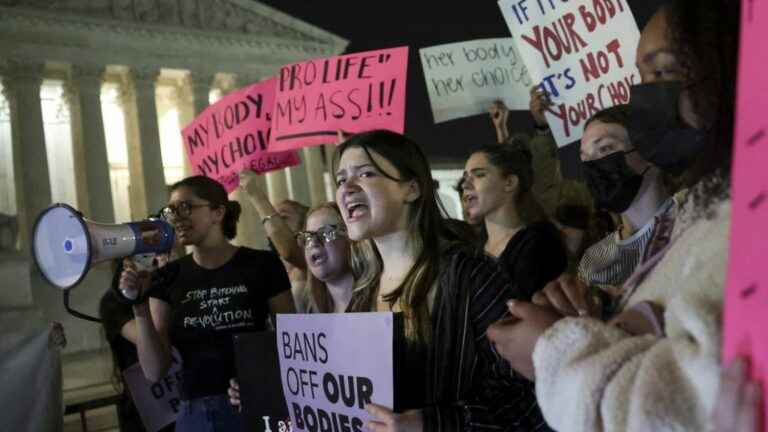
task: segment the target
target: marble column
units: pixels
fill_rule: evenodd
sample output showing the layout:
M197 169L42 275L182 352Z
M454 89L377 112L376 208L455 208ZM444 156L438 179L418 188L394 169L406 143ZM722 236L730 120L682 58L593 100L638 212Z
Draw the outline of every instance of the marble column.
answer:
M311 206L313 207L325 202L328 200L326 195L323 176L324 170L322 151L322 147L308 147L302 149L304 165L307 174Z
M194 108L194 112L195 116L200 114L209 104L209 96L211 89L211 87L215 77L215 73L199 72L192 71L189 75L189 82L191 83Z
M3 84L10 107L12 136L15 171L16 193L21 251L28 256L31 251L31 233L37 216L51 204L51 189L40 94L44 67L42 63L18 61L10 61L5 64Z
M301 164L287 169L287 177L291 199L292 199L304 205L311 206L312 202L310 196L310 192L309 177L306 164L307 161L303 149L297 151L301 161Z
M155 98L156 82L159 75L159 68L145 67L147 68L133 68L131 75L133 79L134 95L133 100L134 108L127 111L135 116L139 143L129 143L129 158L138 158L138 172L131 172L132 181L130 187L138 186L143 199L143 205L134 210L134 217L144 218L148 213L157 211L167 203L168 193L164 173L160 141L158 114Z
M180 82L178 114L179 112L179 123L182 129L191 123L208 105L208 101L210 90L210 86L214 78L214 74L207 74L191 72ZM184 172L185 176L191 176L193 172L186 150L186 143L183 143L184 148L184 161L185 159Z
M69 90L72 124L73 146L79 206L81 211L88 217L96 221L108 223L114 222L115 218L111 188L109 165L101 102L101 89L104 72L104 66L86 65L74 65L72 69L71 83Z
M284 200L290 199L290 195L287 180L286 169L281 169L279 170L273 171L266 174L267 189L270 200L275 206Z

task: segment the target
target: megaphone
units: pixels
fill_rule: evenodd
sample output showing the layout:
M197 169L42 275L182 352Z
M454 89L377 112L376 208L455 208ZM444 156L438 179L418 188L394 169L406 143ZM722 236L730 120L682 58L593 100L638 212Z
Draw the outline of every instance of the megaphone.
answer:
M83 281L93 264L105 261L139 254L156 253L165 253L172 249L175 239L173 227L161 219L152 219L122 224L109 224L97 223L84 218L82 214L67 204L57 203L42 212L38 217L34 226L32 247L34 260L46 281L64 291L67 310L77 316L83 318L82 314L76 313L68 307L68 291Z

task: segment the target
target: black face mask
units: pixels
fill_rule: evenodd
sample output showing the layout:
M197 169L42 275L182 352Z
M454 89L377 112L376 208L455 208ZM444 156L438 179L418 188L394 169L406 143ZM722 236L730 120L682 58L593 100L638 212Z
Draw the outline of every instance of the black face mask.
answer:
M637 195L643 182L643 175L635 173L626 163L625 155L631 153L631 152L617 152L600 159L583 162L584 173L587 184L594 198L597 207L615 213L622 213L629 208Z
M663 171L675 175L680 175L690 166L703 149L705 142L705 133L701 130L686 126L679 116L678 108L682 86L680 82L661 82L632 86L630 102L631 112L628 126L629 138L642 157Z

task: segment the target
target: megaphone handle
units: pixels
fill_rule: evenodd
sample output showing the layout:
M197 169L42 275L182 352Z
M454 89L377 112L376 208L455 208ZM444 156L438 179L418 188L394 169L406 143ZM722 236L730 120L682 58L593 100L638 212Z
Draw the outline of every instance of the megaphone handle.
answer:
M70 289L65 289L67 290L63 290L63 302L66 310L72 315L78 318L94 322L100 323L102 322L100 319L81 313L70 308L69 301L69 295Z

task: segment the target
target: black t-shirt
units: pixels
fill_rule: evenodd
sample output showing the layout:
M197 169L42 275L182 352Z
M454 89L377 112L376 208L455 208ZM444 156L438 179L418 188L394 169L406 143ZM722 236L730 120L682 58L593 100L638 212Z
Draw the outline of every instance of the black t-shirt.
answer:
M529 301L534 293L542 289L546 284L559 276L567 269L567 256L563 242L558 229L548 222L540 222L531 225L517 232L509 241L504 250L498 258L499 265L518 288L522 299Z
M183 373L182 398L189 399L226 393L229 379L235 376L234 347L232 337L234 333L264 330L269 311L268 299L290 289L289 279L279 258L272 253L241 247L227 263L216 269L206 269L196 264L191 254L170 263L160 270L172 275L165 285L154 287L150 295L168 303L171 309L169 332L171 344L179 350L183 363Z

